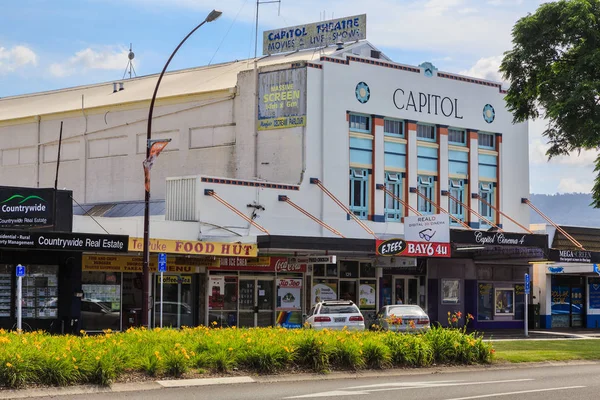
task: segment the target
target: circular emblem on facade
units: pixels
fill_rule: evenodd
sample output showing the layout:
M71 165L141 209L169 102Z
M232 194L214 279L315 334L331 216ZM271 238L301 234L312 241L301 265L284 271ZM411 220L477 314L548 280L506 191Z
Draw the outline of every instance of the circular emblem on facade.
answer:
M368 85L364 82L361 82L357 84L355 91L356 97L359 102L364 104L365 103L369 100L370 96L370 90Z
M483 109L483 117L486 122L490 124L494 121L495 117L495 111L492 105L488 104L486 104Z

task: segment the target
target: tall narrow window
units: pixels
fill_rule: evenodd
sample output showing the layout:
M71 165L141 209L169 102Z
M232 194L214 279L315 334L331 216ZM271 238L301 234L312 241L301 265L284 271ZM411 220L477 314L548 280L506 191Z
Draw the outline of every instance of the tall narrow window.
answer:
M401 203L392 196L387 193L385 195L385 212L386 220L391 221L400 221L403 213ZM401 199L402 197L402 178L401 173L392 173L388 172L385 174L386 178L385 181L386 189L397 197Z
M430 176L418 176L418 191L422 196L418 196L417 203L418 207L418 211L423 214L431 214L433 211L433 207L431 202L434 200L434 177ZM423 197L430 199L427 202Z
M349 127L350 131L365 133L371 133L371 119L369 116L357 114L349 114Z
M398 120L386 119L384 121L384 134L390 136L404 137L404 126L403 121Z
M417 138L423 140L431 141L435 141L436 139L436 135L435 126L431 125L417 124Z
M455 200L451 198L449 200L449 213L459 220L464 221L465 219L464 207L460 204L463 203L464 205L464 180L456 179L450 179L449 184L449 193ZM452 224L459 224L453 219L449 222Z
M461 129L452 128L448 128L448 140L450 144L464 146L466 145L466 131Z
M361 219L367 219L368 213L368 171L364 169L350 168L349 203L349 208L355 215Z
M495 135L490 133L484 133L480 132L479 134L478 132L478 144L480 148L494 150L495 148Z
M479 195L482 200L479 201L479 213L484 217L491 222L494 222L494 216L493 209L488 205L494 205L494 187L493 183L480 183ZM480 223L483 226L488 226L487 222L482 220Z

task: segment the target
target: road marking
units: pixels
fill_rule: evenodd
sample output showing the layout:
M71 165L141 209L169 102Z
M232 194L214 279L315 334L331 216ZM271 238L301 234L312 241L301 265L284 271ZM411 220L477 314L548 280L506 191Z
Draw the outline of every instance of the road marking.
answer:
M157 381L158 384L164 387L168 387L172 388L177 387L204 386L209 385L230 384L247 383L252 383L256 381L248 376L242 376L240 377L231 377L209 378L194 379L172 380L165 380Z
M442 384L450 384L464 382L461 380L447 380L445 381L434 381L412 382L390 383L385 383L368 385L349 387L345 389L363 389L383 387L396 386L412 386Z
M465 382L461 380L457 381L434 381L412 382L392 383L350 387L346 389L365 389L379 387L388 387L383 389L373 389L369 391L381 391L394 390L408 388L431 387L461 386L464 385L478 385L487 384L508 383L532 381L535 379L527 378L521 379L503 380L493 381L471 382Z
M353 391L337 390L332 391L311 394L297 396L287 397L284 399L295 399L304 398L325 397L339 396L362 395L367 395L371 394L367 391Z
M513 392L497 393L473 396L457 398L447 399L448 400L467 400L484 398L504 396L508 396L522 394L542 392L558 390L565 390L581 388L585 388L587 386L571 386L569 387L547 388Z
M290 399L309 398L335 396L368 395L383 391L415 389L425 389L443 387L490 384L503 383L511 383L518 382L533 381L534 379L525 378L523 379L519 379L477 382L451 381L438 381L410 382L396 383L378 384L362 386L350 387L343 390L338 390L287 397L283 399ZM353 391L349 389L363 389L365 390ZM381 388L383 386L387 386L389 387Z

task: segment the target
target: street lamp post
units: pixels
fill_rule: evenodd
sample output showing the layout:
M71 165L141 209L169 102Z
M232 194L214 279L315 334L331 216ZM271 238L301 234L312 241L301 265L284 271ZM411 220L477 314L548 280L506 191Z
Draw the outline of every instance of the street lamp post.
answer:
M150 191L148 186L145 191L144 228L143 255L143 265L142 304L142 314L141 318L143 326L150 328L149 309L149 292L150 284L149 261L149 211ZM152 144L151 133L153 111L158 90L163 77L170 63L174 56L186 40L205 23L214 21L222 15L222 11L212 10L205 19L190 32L179 44L175 49L164 66L158 80L151 100L148 117L147 134L146 159L150 158L150 152Z

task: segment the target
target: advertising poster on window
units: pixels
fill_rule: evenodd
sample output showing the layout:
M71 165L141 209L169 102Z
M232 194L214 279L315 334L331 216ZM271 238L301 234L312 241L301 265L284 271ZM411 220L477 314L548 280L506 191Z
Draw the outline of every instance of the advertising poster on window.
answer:
M279 326L290 329L302 327L301 297L302 289L302 279L277 279L277 314L276 325Z
M514 289L495 289L495 315L514 315Z
M375 283L361 283L359 287L359 308L374 308L376 303L375 302L375 297L376 293L375 286Z
M460 299L460 280L454 279L442 279L442 304L458 304Z
M277 311L294 311L301 310L301 301L302 279L277 279Z
M322 301L333 300L337 300L337 284L334 282L329 282L325 283L314 283L312 291L312 304L314 304Z
M589 286L589 305L590 309L600 309L600 283L590 283Z
M209 309L222 309L224 305L224 299L225 289L224 291L225 284L224 277L209 277Z

